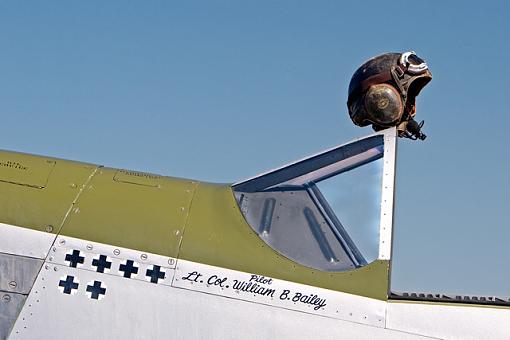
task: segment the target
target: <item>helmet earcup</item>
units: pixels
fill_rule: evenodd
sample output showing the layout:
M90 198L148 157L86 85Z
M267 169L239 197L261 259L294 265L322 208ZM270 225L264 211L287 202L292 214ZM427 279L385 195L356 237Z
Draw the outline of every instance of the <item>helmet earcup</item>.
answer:
M398 90L389 84L384 83L382 84L372 85L367 91L364 98L364 104L367 115L366 119L372 122L373 124L383 126L388 126L400 120L404 111L404 104Z

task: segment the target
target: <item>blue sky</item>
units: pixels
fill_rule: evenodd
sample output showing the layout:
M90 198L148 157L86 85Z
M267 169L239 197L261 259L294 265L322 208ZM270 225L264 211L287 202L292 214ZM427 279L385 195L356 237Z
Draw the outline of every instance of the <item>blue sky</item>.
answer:
M508 2L429 2L251 1L150 1L79 1L27 2L0 1L0 108L2 115L1 148L215 182L233 182L371 132L351 125L346 109L347 89L352 72L365 60L382 52L415 50L429 62L434 78L419 97L417 119L425 119L428 139L424 142L399 141L393 284L395 289L408 290L510 295L508 262L510 258L507 241L510 237L510 162L507 147L510 48L507 41L510 30Z

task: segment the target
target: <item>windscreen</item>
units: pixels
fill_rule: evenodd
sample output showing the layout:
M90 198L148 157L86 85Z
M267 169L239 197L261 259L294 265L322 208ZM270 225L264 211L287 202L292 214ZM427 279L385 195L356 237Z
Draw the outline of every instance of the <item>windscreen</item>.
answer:
M250 226L259 237L276 251L288 258L303 265L325 271L344 271L362 267L378 258L384 144L382 136L374 136L330 150L234 186L234 190L241 210Z

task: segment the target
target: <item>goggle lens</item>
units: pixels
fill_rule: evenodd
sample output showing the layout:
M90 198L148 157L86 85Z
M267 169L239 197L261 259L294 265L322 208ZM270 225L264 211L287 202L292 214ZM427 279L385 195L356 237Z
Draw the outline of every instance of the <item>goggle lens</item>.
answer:
M407 61L411 64L417 66L425 63L426 62L415 54L412 54L408 56Z

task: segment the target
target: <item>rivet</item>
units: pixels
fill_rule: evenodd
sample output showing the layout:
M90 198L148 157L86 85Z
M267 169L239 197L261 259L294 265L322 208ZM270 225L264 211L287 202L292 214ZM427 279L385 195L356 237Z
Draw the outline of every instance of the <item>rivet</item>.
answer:
M90 251L94 248L93 247L91 244L87 244L86 249Z
M52 225L48 225L45 227L45 231L51 233L53 231L53 227Z
M55 266L54 269L54 271L58 271L58 267Z
M6 294L5 293L2 297L2 301L8 303L6 302L10 302L11 298L10 295Z
M169 265L174 265L174 259L169 259L168 262Z
M65 245L66 241L63 239L62 238L59 242L60 245Z
M140 258L143 260L147 260L148 257L147 254L141 254Z
M17 286L17 285L16 281L10 281L9 283L9 287L12 289L16 288Z
M113 254L117 256L120 255L120 250L118 249L114 249L113 252Z

